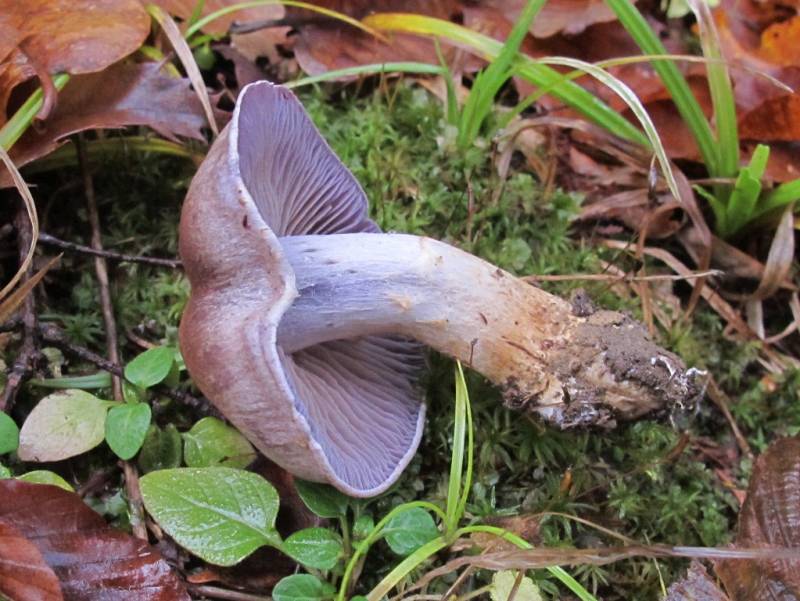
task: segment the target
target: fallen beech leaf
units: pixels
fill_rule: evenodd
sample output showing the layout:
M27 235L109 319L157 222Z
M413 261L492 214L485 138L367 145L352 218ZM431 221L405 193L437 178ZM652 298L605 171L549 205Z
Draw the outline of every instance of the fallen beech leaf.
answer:
M7 522L0 520L0 597L4 596L16 601L62 601L63 597L58 579L53 571L45 562L37 547L31 542L16 528Z
M755 108L747 112L739 119L740 138L768 142L780 141L795 142L800 139L800 94L786 94L765 100Z
M546 38L562 32L569 35L581 33L590 25L617 20L616 16L612 9L602 0L548 0L531 25L530 31L535 37ZM527 2L526 0L491 0L487 5L501 11L512 23L516 20Z
M667 591L667 595L664 601L730 601L727 595L718 587L714 581L708 574L702 564L695 560L691 564L686 577L671 585Z
M65 598L78 601L188 601L189 597L176 573L155 549L144 542L108 526L101 516L85 505L78 495L53 486L27 483L15 480L0 480L0 521L11 525L34 544L60 581Z
M188 80L171 77L163 73L155 63L133 64L119 63L100 73L76 77L60 95L58 107L51 117L41 122L39 127L29 129L12 148L11 155L16 165L20 167L55 150L66 136L83 130L101 128L118 128L130 125L147 125L165 137L174 141L178 135L201 140L205 119L200 102L190 88ZM0 176L0 188L11 184L10 177L3 172Z
M250 33L231 35L231 46L247 58L253 60L260 56L266 56L271 64L275 64L280 58L276 46L289 42L286 37L290 27L268 27ZM244 8L225 15L208 23L202 30L209 34L225 34L233 23L244 23L278 21L284 17L286 11L281 4ZM197 0L155 0L154 3L173 15L185 19L191 15L197 3ZM201 16L206 16L226 7L240 3L236 0L206 0Z
M772 23L762 32L760 54L762 58L776 65L789 66L795 66L800 65L800 45L796 42L800 36L800 16L796 16L786 21Z
M150 20L139 0L62 0L55 2L48 0L0 0L0 115L0 125L6 121L6 106L12 90L19 84L39 73L53 74L63 72L74 74L99 71L133 52L140 47L150 30Z
M736 545L742 547L800 547L800 514L797 509L800 504L800 437L777 439L756 461L748 489L748 494L740 514ZM771 601L775 599L794 599L800 597L800 562L787 560L741 561L716 561L715 568L733 601Z

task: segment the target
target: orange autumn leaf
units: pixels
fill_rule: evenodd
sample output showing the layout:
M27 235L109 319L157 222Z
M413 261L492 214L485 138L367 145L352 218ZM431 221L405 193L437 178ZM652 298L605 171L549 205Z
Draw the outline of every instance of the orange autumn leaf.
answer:
M760 54L762 58L774 64L782 66L795 66L800 65L800 16L796 16L786 21L773 23L762 32Z
M88 73L102 70L140 47L150 30L150 19L139 0L62 0L55 2L48 0L0 0L0 125L5 122L7 105L13 89L21 83L38 75L41 79L57 73ZM51 107L54 101L54 90L46 87L45 107Z

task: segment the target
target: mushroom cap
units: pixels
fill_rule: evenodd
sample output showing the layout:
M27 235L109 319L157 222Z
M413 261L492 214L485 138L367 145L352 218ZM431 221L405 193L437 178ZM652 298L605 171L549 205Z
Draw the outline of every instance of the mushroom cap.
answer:
M298 477L328 483L351 496L373 496L387 489L399 476L417 450L424 422L425 408L416 389L416 376L423 363L418 344L392 336L372 336L326 342L289 354L277 344L277 325L297 294L294 272L283 254L280 237L381 231L367 216L368 203L362 188L325 142L294 95L287 88L260 81L243 88L231 120L211 148L191 184L182 213L180 228L180 250L192 290L180 327L180 342L186 365L199 389L267 456Z

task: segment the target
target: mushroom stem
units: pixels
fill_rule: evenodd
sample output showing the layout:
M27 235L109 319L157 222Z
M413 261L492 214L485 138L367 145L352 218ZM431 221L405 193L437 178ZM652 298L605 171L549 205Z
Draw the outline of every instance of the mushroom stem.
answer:
M696 391L691 376L687 376L679 359L653 345L640 325L620 313L601 311L588 316L577 316L569 303L527 283L470 254L430 238L407 235L364 233L280 238L280 242L295 273L298 296L283 317L278 330L278 344L289 353L326 341L378 334L394 334L410 337L464 362L503 388L508 405L531 409L560 426L607 423L615 417L631 418L684 401Z

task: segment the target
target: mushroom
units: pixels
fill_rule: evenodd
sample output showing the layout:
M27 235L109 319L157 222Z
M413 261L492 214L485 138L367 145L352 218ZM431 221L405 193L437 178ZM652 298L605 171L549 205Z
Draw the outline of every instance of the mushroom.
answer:
M186 364L198 388L267 456L299 478L329 483L350 496L373 496L389 488L414 455L423 429L425 409L415 382L423 363L420 342L460 360L502 388L507 406L536 413L559 427L606 424L658 410L670 410L698 393L694 380L677 357L652 344L642 326L623 314L575 306L453 246L425 237L382 232L368 217L364 191L322 138L293 94L286 88L259 81L242 89L231 121L212 146L189 189L180 224L180 250L191 285L191 295L180 325L180 342Z

